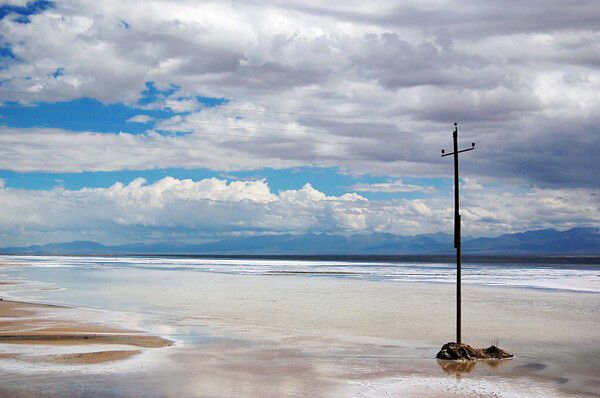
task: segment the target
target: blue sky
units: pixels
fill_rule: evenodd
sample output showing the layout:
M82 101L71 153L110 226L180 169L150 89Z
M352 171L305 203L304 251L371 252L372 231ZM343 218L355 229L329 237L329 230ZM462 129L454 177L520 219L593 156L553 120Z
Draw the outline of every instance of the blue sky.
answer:
M38 14L48 9L53 7L54 3L52 1L42 0L35 1L30 1L23 4L10 4L0 5L0 21L6 17L13 17L12 20L18 23L25 24L30 23L29 16Z
M272 190L276 192L298 188L307 183L325 194L337 196L357 191L351 187L358 182L373 184L390 182L388 177L365 176L357 178L330 168L300 168L279 170L275 169L265 169L246 171L223 172L207 169L195 169L167 168L169 169L135 170L104 172L59 173L36 172L20 173L9 170L0 170L0 177L5 183L5 187L32 190L47 190L59 187L70 190L78 190L85 187L99 188L98 187L108 188L117 181L127 184L139 177L146 179L149 183L153 183L167 176L183 179L190 179L197 180L209 178L220 178L230 180L240 181L263 179L267 180ZM451 179L435 178L428 179L420 178L404 178L404 183L434 188L446 194L448 190L453 188L453 183ZM431 196L422 192L365 192L361 195L370 199L401 198L421 198Z
M109 187L118 181L127 184L139 177L145 178L150 184L167 176L183 179L197 180L216 177L231 180L247 180L266 179L275 192L297 188L307 183L328 195L341 195L353 191L352 186L357 183L371 184L389 182L391 177L365 174L352 174L342 171L337 167L301 167L278 169L268 168L228 171L205 168L188 169L172 167L172 168L66 173L54 173L42 171L25 173L7 169L0 170L0 177L8 188L46 190L58 187L71 190L77 190L87 187ZM161 91L157 90L152 82L147 82L146 87L135 105L115 104L104 104L92 98L81 98L77 99L63 98L61 102L46 103L37 101L29 104L7 101L0 110L0 119L3 126L25 129L30 128L53 128L84 132L94 132L112 134L116 131L131 134L143 134L150 129L156 129L158 133L167 135L190 134L181 131L156 128L158 121L171 118L176 115L186 115L190 113L186 107L178 107L167 109L140 109L140 106L160 102L177 91L177 86ZM415 184L445 190L452 188L452 180L447 178L423 178L407 177L403 180L408 184ZM423 192L366 192L362 195L370 199L395 198L416 198L424 196ZM196 101L206 108L225 106L229 103L227 99L195 96ZM152 120L142 123L130 121L133 116L146 115ZM245 116L241 113L235 117L242 122ZM183 100L180 96L175 100Z
M159 3L109 0L92 4L75 0L49 1L7 0L0 9L0 201L6 210L0 218L0 245L44 243L85 238L107 243L167 240L192 241L267 233L327 233L344 234L382 232L410 235L452 230L452 161L439 155L442 148L450 150L453 122L459 121L461 147L477 141L477 149L461 157L464 233L487 236L533 229L596 226L600 223L598 164L598 68L589 58L599 37L592 1L565 8L565 4L483 4L459 8L448 0L426 9L420 2L380 2L365 9L357 2L344 6L307 0L233 6L219 2L182 1L160 8Z

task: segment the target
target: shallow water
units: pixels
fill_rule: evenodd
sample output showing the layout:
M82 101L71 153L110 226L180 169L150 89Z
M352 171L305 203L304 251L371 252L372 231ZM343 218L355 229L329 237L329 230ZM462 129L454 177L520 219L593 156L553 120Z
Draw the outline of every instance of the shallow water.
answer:
M414 378L437 377L446 388L456 388L457 374L465 386L493 384L505 396L534 396L541 391L546 395L594 394L600 388L600 292L600 271L594 267L562 266L556 267L485 264L471 264L464 268L463 307L463 341L480 347L496 342L518 357L500 365L478 364L472 369L448 369L432 359L442 343L454 340L454 295L453 264L327 262L323 261L70 257L1 257L0 280L22 282L17 285L0 286L1 297L89 308L97 311L78 311L74 316L142 328L178 341L176 346L144 353L142 357L110 364L74 367L20 365L14 361L0 361L2 391L25 396L45 382L57 388L51 394L94 396L118 395L173 396L314 396L369 395L382 386L393 389L400 383L418 384ZM504 382L520 388L501 388ZM19 384L26 373L27 384Z

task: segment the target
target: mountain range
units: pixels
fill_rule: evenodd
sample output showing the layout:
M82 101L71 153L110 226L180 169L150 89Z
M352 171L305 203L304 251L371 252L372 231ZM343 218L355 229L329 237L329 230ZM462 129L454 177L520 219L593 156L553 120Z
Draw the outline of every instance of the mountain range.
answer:
M118 254L159 255L171 254L176 255L354 255L450 254L454 252L452 235L439 232L432 234L424 234L412 236L403 236L384 233L360 234L345 236L325 234L279 235L263 235L248 237L231 238L208 243L196 244L174 242L142 243L108 246L93 241L78 241L21 247L10 247L0 248L0 254L33 254L37 255L54 254L93 255L99 254L114 255ZM463 254L515 255L600 255L600 228L588 227L578 227L564 231L548 229L501 235L493 238L478 238L464 237L462 242Z

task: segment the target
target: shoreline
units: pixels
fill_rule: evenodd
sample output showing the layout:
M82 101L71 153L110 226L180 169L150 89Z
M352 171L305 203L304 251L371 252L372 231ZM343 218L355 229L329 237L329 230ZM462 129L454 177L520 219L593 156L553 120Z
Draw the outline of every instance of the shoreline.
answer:
M0 299L0 359L7 359L30 363L77 364L95 364L123 360L140 354L145 349L161 348L171 346L173 342L162 337L148 334L137 330L108 326L101 323L66 319L67 315L61 317L61 312L77 310L75 308L48 304L40 304ZM77 352L65 353L56 352L57 346L78 346ZM25 352L18 352L21 345L26 346ZM123 347L115 350L114 345ZM31 353L33 346L35 353Z

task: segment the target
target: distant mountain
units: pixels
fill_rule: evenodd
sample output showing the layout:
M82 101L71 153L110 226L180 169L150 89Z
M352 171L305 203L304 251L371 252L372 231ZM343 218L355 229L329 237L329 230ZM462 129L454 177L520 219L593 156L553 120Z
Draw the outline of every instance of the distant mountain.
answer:
M26 247L12 247L0 248L0 253L7 254L79 254L88 253L92 254L97 253L107 253L111 248L110 246L106 246L96 242L90 241L72 241L74 242L62 243L53 243L42 246L38 245L34 245Z
M579 227L562 232L552 229L548 229L512 234L507 234L494 238L476 238L463 243L463 248L465 252L476 253L497 254L501 253L522 254L600 254L600 228L584 227Z
M439 232L434 234L424 234L413 236L402 236L383 233L343 236L327 234L279 235L264 235L240 238L232 238L209 243L193 244L174 242L167 242L147 244L141 243L112 246L107 246L91 241L79 241L24 247L0 248L1 254L85 254L89 255L108 254L201 254L208 255L215 254L234 255L238 254L259 255L284 255L289 254L314 255L337 254L343 255L436 254L446 254L453 253L453 235ZM563 231L549 229L502 235L494 238L463 238L463 250L464 254L543 255L566 254L591 254L600 255L600 228L581 227Z

